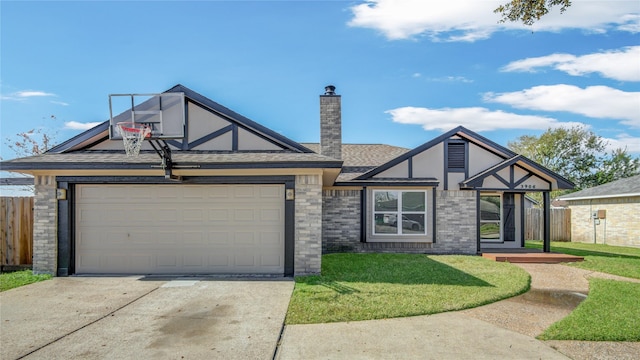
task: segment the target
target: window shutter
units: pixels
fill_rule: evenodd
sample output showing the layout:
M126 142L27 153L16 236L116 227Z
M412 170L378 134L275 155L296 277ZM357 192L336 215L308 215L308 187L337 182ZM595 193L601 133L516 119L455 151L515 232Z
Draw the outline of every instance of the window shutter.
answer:
M448 143L448 169L465 169L465 143Z

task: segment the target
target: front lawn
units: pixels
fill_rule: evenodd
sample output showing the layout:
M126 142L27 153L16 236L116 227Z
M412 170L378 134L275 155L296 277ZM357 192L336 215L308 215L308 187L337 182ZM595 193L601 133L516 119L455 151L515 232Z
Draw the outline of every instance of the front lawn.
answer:
M638 306L638 302L640 298L640 283L625 282L593 278L589 280L590 288L588 297L567 317L548 328L539 338L543 340L573 340L596 341L640 341L640 312Z
M322 258L322 275L297 277L286 319L286 324L326 323L424 315L475 307L520 294L529 290L530 278L525 271L511 264L491 261L476 256L403 254L349 254L326 254Z
M23 270L25 271L20 271L5 273L0 274L0 292L36 282L46 280L51 278L51 275L34 275L31 270Z
M632 278L640 279L640 248L625 247L596 244L565 242L551 242L551 251L556 252L579 256L583 256L586 259L582 262L567 263L566 265L573 266L584 269L612 274ZM526 241L526 247L542 249L542 241Z

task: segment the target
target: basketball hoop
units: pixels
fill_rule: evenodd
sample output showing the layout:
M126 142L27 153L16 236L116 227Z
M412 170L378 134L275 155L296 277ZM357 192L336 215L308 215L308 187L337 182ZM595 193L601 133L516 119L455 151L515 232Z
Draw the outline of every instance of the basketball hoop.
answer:
M151 128L147 125L141 123L129 122L121 122L116 125L122 138L125 151L128 157L135 157L139 154L143 141L151 136Z

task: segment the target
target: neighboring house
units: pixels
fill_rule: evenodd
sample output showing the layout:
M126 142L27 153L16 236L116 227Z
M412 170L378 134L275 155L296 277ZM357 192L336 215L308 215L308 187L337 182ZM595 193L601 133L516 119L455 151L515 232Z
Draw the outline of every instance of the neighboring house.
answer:
M140 156L127 158L109 120L61 144L42 155L0 162L1 169L35 175L34 271L64 275L90 273L190 273L252 273L298 275L320 273L322 253L340 251L476 254L487 249L524 247L524 192L543 192L543 208L549 214L549 191L574 187L568 180L463 127L458 127L414 149L372 144L341 144L341 98L330 85L320 97L321 144L299 144L182 86L178 85L115 117L116 121L149 116L155 103L162 104L160 133L176 135L163 141L145 141ZM549 252L548 222L544 249Z
M571 230L572 236L571 241L626 246L640 246L640 174L591 188L586 189L559 197L562 202L571 210Z

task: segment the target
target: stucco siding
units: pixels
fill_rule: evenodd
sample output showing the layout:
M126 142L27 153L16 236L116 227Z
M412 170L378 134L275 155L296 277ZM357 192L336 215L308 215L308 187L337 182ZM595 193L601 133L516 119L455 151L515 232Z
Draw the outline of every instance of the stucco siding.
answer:
M469 143L469 174L472 175L479 173L505 160L504 159L472 143Z
M438 144L414 156L412 161L413 163L413 176L419 178L431 178L441 179L443 175L444 159L444 145L441 143ZM443 187L442 182L441 181L438 188L440 191Z

